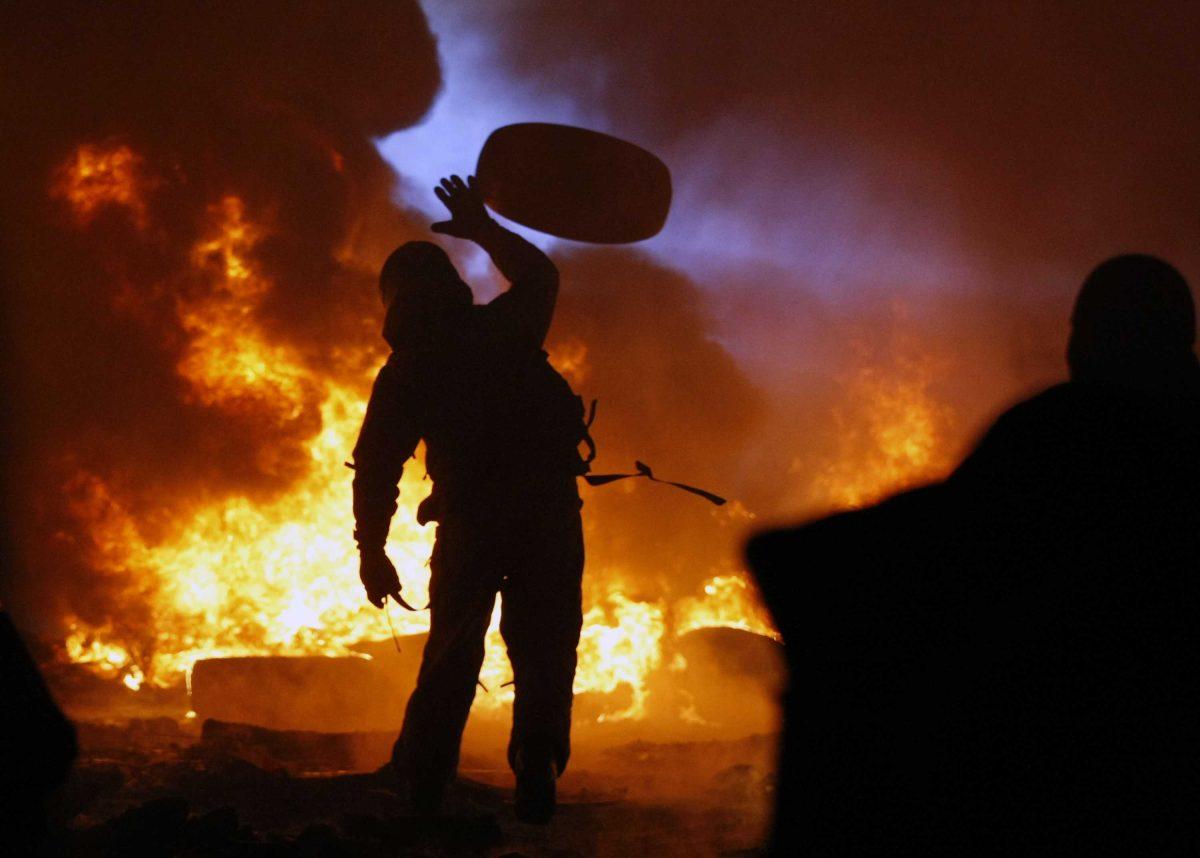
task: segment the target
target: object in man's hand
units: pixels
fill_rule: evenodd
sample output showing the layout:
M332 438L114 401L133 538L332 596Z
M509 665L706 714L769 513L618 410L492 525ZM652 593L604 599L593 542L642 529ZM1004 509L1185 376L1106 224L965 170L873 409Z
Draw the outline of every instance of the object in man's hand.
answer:
M638 146L606 134L572 126L544 123L521 123L502 127L491 133L480 154L475 173L486 204L498 214L525 226L562 238L594 243L630 243L650 238L662 229L671 204L671 182L669 170L656 156Z

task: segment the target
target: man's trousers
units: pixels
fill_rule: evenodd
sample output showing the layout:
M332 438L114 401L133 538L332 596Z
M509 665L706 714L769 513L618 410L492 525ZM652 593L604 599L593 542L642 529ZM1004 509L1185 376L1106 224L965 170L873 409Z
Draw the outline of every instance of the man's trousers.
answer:
M535 742L552 750L560 774L568 762L573 679L582 620L581 586L584 557L578 499L522 509L493 510L488 516L444 514L440 523L431 562L430 601L431 627L415 689L408 702L403 727L392 756L415 789L440 791L454 779L462 736L484 657L484 641L497 593L502 597L501 631L513 670L515 698L508 759L513 766L521 749Z

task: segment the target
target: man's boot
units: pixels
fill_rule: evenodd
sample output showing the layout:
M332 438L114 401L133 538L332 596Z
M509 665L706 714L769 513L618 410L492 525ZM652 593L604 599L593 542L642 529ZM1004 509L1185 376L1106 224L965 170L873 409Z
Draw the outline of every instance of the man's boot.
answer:
M446 792L446 783L444 778L421 771L405 758L401 741L397 740L393 748L391 763L393 769L401 784L406 785L410 809L416 817L435 818L441 815Z
M415 816L425 818L437 818L441 816L445 794L444 784L414 780L409 783L409 794L410 806Z
M556 801L556 783L558 772L553 752L548 741L531 740L525 743L517 752L514 763L514 771L516 776L515 811L518 820L532 824L547 824L555 813Z

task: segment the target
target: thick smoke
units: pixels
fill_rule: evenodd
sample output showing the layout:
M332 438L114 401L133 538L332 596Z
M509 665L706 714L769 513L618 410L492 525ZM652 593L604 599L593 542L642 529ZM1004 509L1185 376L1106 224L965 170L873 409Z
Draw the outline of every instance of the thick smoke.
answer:
M647 462L661 478L692 483L721 492L734 487L741 453L762 426L763 398L726 350L712 339L713 321L704 303L704 296L690 279L636 252L602 248L555 255L563 276L559 305L548 345L555 358L578 357L568 375L585 398L598 400L596 419L592 429L599 450L594 472L631 472L635 459ZM647 598L691 592L701 580L724 570L729 559L730 526L741 526L736 505L732 515L668 488L638 481L583 490L589 523L589 569L623 571L630 591Z
M1166 256L1193 278L1200 270L1194 237L1200 186L1193 150L1198 128L1197 19L1187 6L843 3L820 10L792 2L714 3L470 4L504 70L610 117L608 130L649 146L672 166L678 194L671 223L710 214L711 265L680 258L677 270L640 252L617 248L556 252L565 282L551 345L556 355L578 355L577 389L600 399L597 470L626 469L640 457L665 477L697 483L743 501L731 514L644 483L588 491L593 567L624 568L654 596L669 582L680 590L734 561L745 508L766 516L805 514L846 500L829 492L851 463L870 459L874 379L920 390L942 462L951 462L987 417L1016 395L1060 376L1070 299L1087 270L1103 257L1133 248ZM256 265L276 284L256 312L273 338L299 352L313 376L356 372L344 349L377 338L372 269L396 243L425 230L387 200L394 180L368 139L417 122L440 85L434 40L416 3L51 3L8 8L4 88L14 134L4 135L6 388L12 391L6 492L19 547L2 593L28 616L51 621L67 608L99 624L110 612L111 591L83 567L62 507L62 486L84 464L122 494L149 532L188 503L231 492L267 499L303 471L300 443L319 429L317 390L295 414L210 406L190 399L176 369L185 343L176 300L212 287L189 259L213 201L236 191L249 219L273 226L254 250ZM148 231L126 210L101 210L83 231L48 191L58 167L82 143L126 143L144 158Z
M246 220L271 227L252 248L254 268L274 284L255 311L255 322L271 341L287 346L313 375L361 372L336 347L377 338L374 268L392 246L419 231L409 215L389 203L394 178L369 138L419 121L441 86L435 41L417 3L398 0L346 4L290 1L249 3L63 2L6 5L3 85L7 116L3 147L5 398L10 404L5 496L14 552L6 561L3 597L25 620L52 623L68 610L100 625L113 611L116 592L81 564L82 544L66 513L83 488L70 482L80 468L101 478L137 518L148 540L185 506L234 492L261 499L285 488L306 467L300 443L320 429L319 389L299 379L299 408L283 412L231 399L213 404L191 392L175 368L186 355L188 335L181 322L180 303L211 294L223 264L219 252L196 265L195 250L227 194L239 196ZM125 169L139 189L137 205L99 206L83 226L52 188L80 145L134 152ZM135 605L122 605L118 614L136 625Z
M1200 123L1193 106L1200 89L1195 45L1200 22L1189 3L978 4L966 8L942 3L845 3L822 9L781 1L742 5L723 3L591 4L584 10L550 2L527 2L490 22L501 29L500 51L520 74L552 81L605 108L616 124L686 163L697 142L722 134L728 143L750 144L739 159L730 145L707 179L713 203L743 192L740 180L772 174L781 192L814 156L849 151L877 193L905 216L934 199L964 218L955 237L1031 289L1041 266L1083 265L1128 243L1176 257L1187 267L1196 254L1183 225L1194 217L1199 179L1190 154ZM807 202L753 187L750 194L766 216L794 224Z
M499 14L480 8L477 26L496 36L495 57L534 89L568 92L610 117L610 129L662 154L674 172L678 195L667 233L681 220L719 252L707 268L682 260L708 294L716 334L769 396L770 409L749 451L742 451L736 491L766 515L809 513L830 501L816 487L845 444L846 427L861 427L871 414L846 380L862 369L903 376L917 359L933 374L927 392L945 418L949 462L1005 402L1065 375L1063 356L1071 300L1090 267L1114 253L1138 250L1167 257L1193 280L1200 274L1195 228L1200 210L1200 174L1193 151L1200 132L1200 60L1196 55L1200 18L1189 3L979 4L853 2L818 7L790 2L675 2L566 4L528 0ZM712 458L726 460L733 450L713 447Z
M375 2L343 9L335 4L41 6L13 24L26 34L5 80L26 82L10 101L24 136L7 140L4 205L17 229L5 236L5 245L14 447L5 470L17 549L3 593L25 620L49 628L68 613L96 626L114 622L118 637L135 642L149 630L132 576L98 572L89 561L89 537L72 515L72 505L116 501L134 516L142 542L170 536L189 508L234 495L265 502L291 486L307 469L305 442L321 429L322 378L357 378L382 356L373 272L399 241L427 236L425 226L390 202L396 182L369 139L418 121L440 86L434 39L415 4ZM719 343L701 291L687 277L634 252L607 249L557 254L566 286L550 345L556 356L580 354L573 378L581 392L600 398L598 469L630 470L636 457L652 463L661 475L727 491L742 448L761 426L761 397ZM180 303L214 294L225 264L218 248L198 263L194 254L230 193L241 199L246 222L266 226L248 261L273 284L253 311L256 326L303 361L305 375L282 411L252 397L204 401L179 374L192 335L181 324ZM621 575L634 596L690 591L698 581L727 567L730 529L742 519L659 486L617 486L588 493L591 563L598 576ZM102 205L82 224L53 188L80 144L135 152L127 171L139 188L136 205Z

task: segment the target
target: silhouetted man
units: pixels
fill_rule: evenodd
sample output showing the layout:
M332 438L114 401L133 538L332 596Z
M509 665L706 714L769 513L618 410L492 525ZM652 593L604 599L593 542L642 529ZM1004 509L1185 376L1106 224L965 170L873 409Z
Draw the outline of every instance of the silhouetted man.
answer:
M488 305L472 306L472 293L441 248L426 242L409 242L392 253L381 271L380 286L387 311L383 334L393 351L377 378L355 451L354 508L363 582L371 602L380 607L387 596L400 597L399 578L383 550L403 465L423 438L433 493L418 509L418 520L439 522L430 579L431 628L419 675L392 759L410 785L414 805L422 812L436 812L456 769L460 743L484 655L484 640L497 592L503 595L501 629L514 672L515 698L509 760L517 776L517 814L526 821L546 822L554 811L555 782L568 760L572 688L581 623L581 580L584 556L576 478L584 469L577 447L585 432L581 402L549 364L542 348L559 290L557 269L541 251L488 218L474 182L453 176L434 190L451 213L451 220L433 225L434 231L476 241L513 285Z
M1076 302L1068 351L1071 379L1007 411L946 483L898 496L878 507L759 537L749 545L749 556L789 647L793 676L789 694L775 846L780 855L804 849L811 854L1025 854L1049 848L1077 852L1158 852L1195 847L1200 799L1200 706L1195 702L1200 660L1196 629L1200 600L1200 372L1194 352L1195 312L1188 285L1172 267L1153 257L1133 255L1110 259L1089 275Z

